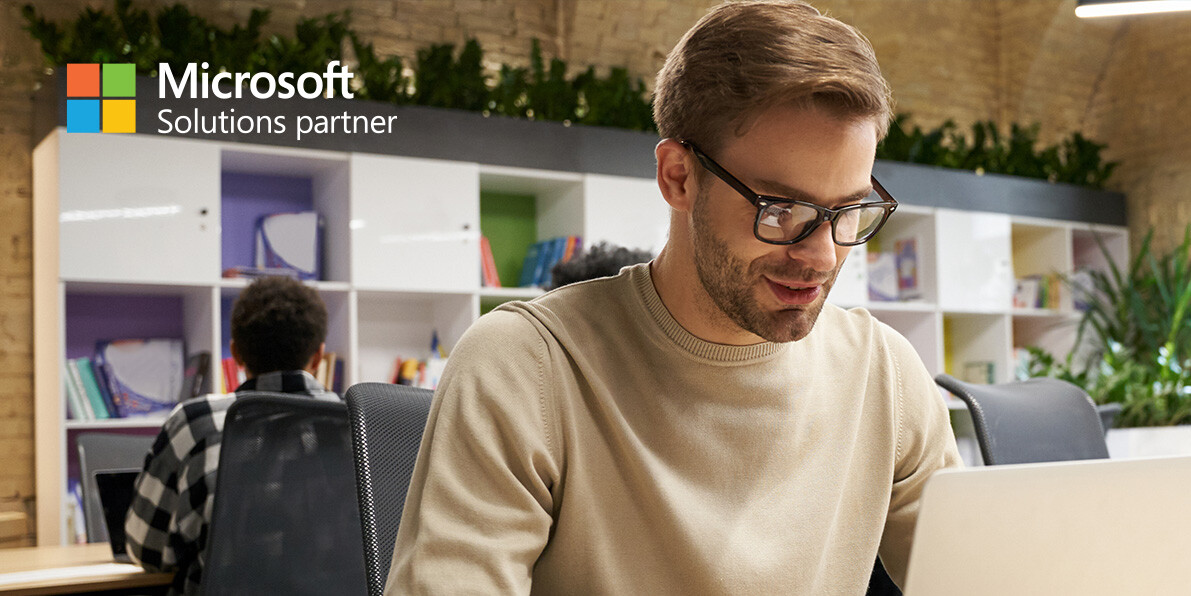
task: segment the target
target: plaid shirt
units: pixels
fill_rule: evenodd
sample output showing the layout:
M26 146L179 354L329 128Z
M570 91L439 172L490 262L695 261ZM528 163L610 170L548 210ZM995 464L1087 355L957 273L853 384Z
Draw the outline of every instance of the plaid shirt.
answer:
M200 592L200 584L206 559L206 545L212 513L222 433L227 410L236 399L253 391L268 391L309 395L317 399L338 400L338 395L327 391L306 371L284 371L261 375L247 381L230 394L213 394L190 399L176 406L163 425L135 483L135 493L125 523L127 553L148 571L176 571L170 594L196 594Z

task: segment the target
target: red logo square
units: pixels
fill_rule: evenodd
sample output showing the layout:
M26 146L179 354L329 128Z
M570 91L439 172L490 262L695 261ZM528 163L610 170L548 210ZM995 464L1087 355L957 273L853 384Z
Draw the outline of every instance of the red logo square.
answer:
M100 89L101 73L100 64L67 64L67 97L100 97Z

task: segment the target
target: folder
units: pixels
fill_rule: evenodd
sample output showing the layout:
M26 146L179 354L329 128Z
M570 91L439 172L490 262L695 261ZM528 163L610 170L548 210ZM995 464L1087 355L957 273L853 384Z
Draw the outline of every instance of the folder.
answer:
M321 280L321 241L322 219L316 211L263 215L256 224L255 266L259 268L289 269L296 272L299 278L305 280Z

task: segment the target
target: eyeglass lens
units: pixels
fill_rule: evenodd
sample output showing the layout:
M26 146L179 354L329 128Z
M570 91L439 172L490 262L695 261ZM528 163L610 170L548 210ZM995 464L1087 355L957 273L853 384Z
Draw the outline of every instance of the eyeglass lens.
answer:
M767 206L762 210L758 218L756 228L758 236L765 240L780 242L790 241L808 235L819 219L819 213L814 209L803 205L784 203L775 203ZM875 232L885 217L886 209L881 205L869 206L863 204L844 208L836 217L832 229L834 242L841 244L850 244L868 240ZM880 197L874 194L865 199L864 203L880 201Z

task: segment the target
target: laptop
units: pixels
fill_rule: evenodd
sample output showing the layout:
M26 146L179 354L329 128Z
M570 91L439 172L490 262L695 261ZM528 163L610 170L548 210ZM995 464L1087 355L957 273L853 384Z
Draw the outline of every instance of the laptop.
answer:
M976 595L1057 595L1186 594L1191 587L1185 568L1191 548L1191 515L1186 508L1191 489L1191 456L1147 459L1099 460L999 466L937 472L925 486L906 579L906 596Z
M114 559L121 562L132 562L126 552L124 525L126 515L131 505L134 493L134 482L141 469L128 469L102 470L93 472Z

